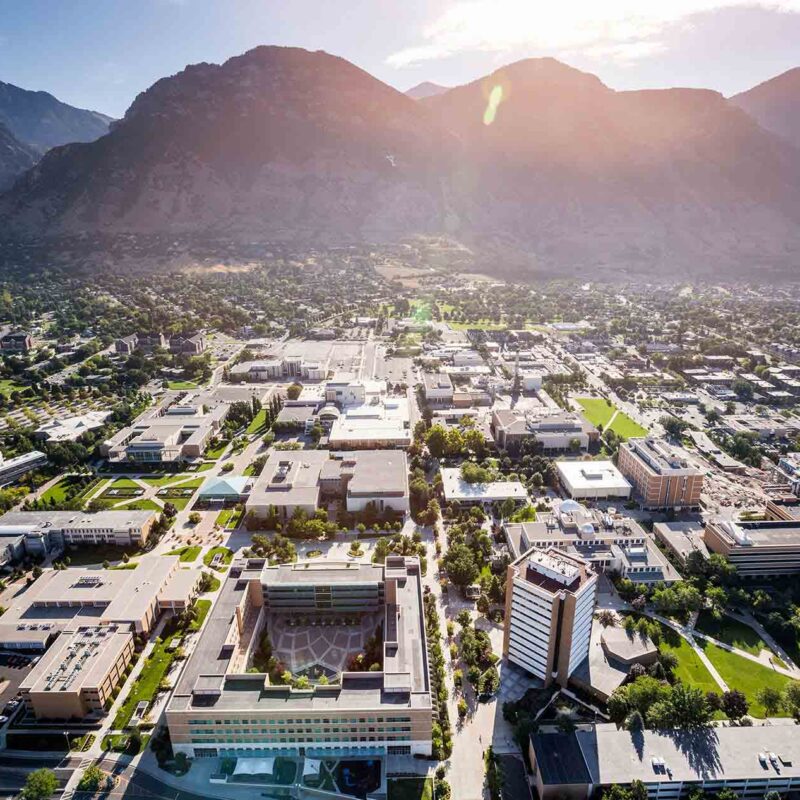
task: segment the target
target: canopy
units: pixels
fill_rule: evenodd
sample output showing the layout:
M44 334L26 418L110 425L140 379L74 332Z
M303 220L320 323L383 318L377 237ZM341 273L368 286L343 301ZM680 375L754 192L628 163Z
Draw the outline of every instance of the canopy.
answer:
M271 757L263 758L238 758L233 773L234 775L245 774L243 775L272 774L275 759Z

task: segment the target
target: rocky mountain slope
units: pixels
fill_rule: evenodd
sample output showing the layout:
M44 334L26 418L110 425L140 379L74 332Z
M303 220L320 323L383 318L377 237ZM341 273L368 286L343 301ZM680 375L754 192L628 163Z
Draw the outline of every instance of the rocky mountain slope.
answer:
M438 95L448 91L448 87L443 86L429 81L424 81L407 90L405 94L413 99L418 100Z
M94 233L215 233L242 241L336 242L395 240L411 234L447 234L470 246L486 268L570 272L631 270L663 277L666 271L716 276L796 269L800 248L800 156L796 149L715 92L698 90L615 92L595 77L549 59L526 60L506 67L481 80L415 101L338 57L293 48L261 47L220 65L198 64L159 82L140 95L108 135L90 144L72 144L53 149L0 200L0 219L14 236Z
M800 148L800 68L795 68L730 98L731 102L744 110L757 120L762 127L779 135Z
M38 158L38 154L35 150L16 139L6 126L0 123L0 192L10 187L15 179L32 166Z
M107 133L112 118L98 112L76 108L60 101L47 92L26 90L0 81L0 120L18 140L37 150L41 154L53 147L72 142L90 142Z

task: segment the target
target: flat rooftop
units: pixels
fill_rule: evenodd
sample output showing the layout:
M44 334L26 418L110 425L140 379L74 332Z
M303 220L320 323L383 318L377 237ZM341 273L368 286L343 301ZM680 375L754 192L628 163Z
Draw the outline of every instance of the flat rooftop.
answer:
M651 437L644 438L631 438L621 446L637 456L649 467L651 471L659 475L674 474L699 474L698 470L691 465L685 453L678 448L671 445L665 441Z
M611 461L597 460L599 461L556 461L556 467L560 475L574 490L611 490L628 491L632 489L631 485Z
M354 563L347 566L310 562L260 569L235 564L224 584L192 654L188 659L168 707L168 711L184 711L194 708L235 709L262 711L308 710L321 712L348 709L379 709L383 706L430 708L431 704L421 580L417 561L389 558L386 566ZM284 686L270 686L265 674L229 674L235 648L227 647L238 607L248 602L251 582L271 581L275 576L288 582L327 584L337 580L344 582L382 580L397 580L397 604L385 604L383 672L370 673L343 673L341 683L316 686L311 690L293 690Z
M567 555L552 547L545 550L533 548L520 557L517 562L521 576L528 582L552 594L565 590L575 592L583 585L591 580L594 576L587 562L578 556Z
M342 583L381 582L385 579L383 566L360 562L329 562L318 560L291 563L265 567L260 577L264 586L286 584L303 584L316 585L332 583Z
M736 521L714 520L710 523L732 546L743 547L800 547L800 521L792 520L750 521Z
M95 626L88 625L64 632L41 658L20 684L20 689L28 689L31 693L48 692L67 692L76 693L83 689L90 689L100 686L113 665L130 642L132 634L128 626L110 625Z
M445 499L449 502L453 500L486 502L501 501L509 498L520 501L526 501L528 497L527 491L522 483L518 481L499 481L484 483L469 483L461 478L460 468L441 468L441 474Z
M31 529L48 528L59 530L91 530L102 528L117 530L142 528L155 516L154 512L143 510L126 510L105 510L94 512L70 511L10 511L0 516L0 526L17 526Z

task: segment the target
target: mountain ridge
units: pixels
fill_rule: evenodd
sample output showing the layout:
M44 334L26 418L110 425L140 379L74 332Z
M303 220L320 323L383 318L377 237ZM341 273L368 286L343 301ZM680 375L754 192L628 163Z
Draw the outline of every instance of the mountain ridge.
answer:
M0 198L0 217L16 236L212 232L243 241L343 242L396 240L414 234L455 237L488 262L496 257L539 268L578 272L590 268L661 271L668 268L688 274L735 273L751 269L792 270L800 251L800 159L798 151L715 91L698 89L614 91L596 77L552 59L528 59L508 65L480 79L416 101L341 58L319 51L262 46L218 65L202 63L160 80L136 98L124 116L97 142L56 147Z
M780 136L800 148L800 67L796 67L731 97L729 101L746 111L766 129Z

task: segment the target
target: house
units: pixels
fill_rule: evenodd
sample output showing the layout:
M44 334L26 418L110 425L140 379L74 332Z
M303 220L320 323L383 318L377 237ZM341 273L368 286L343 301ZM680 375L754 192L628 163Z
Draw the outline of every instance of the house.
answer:
M138 338L136 334L130 334L130 335L116 339L114 345L115 351L117 354L128 355L132 354L137 348Z
M11 332L6 334L0 338L0 350L4 352L27 352L31 350L33 346L33 341L31 335L23 331L17 332Z
M189 335L178 335L170 337L169 344L169 350L175 354L200 355L206 348L204 335L200 333Z

